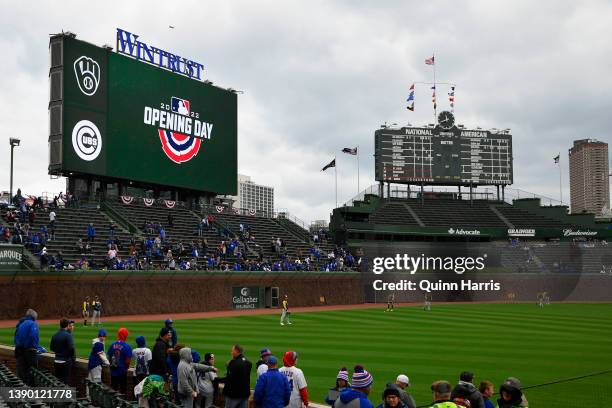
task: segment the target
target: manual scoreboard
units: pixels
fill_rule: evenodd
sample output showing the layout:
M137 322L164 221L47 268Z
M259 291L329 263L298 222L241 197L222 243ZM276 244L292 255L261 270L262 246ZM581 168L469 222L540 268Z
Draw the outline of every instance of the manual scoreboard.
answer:
M513 183L512 158L512 136L505 132L496 133L483 130L468 130L452 126L445 128L440 124L434 127L423 128L407 127L397 129L385 128L375 131L375 177L377 181L397 183L477 185L509 185Z

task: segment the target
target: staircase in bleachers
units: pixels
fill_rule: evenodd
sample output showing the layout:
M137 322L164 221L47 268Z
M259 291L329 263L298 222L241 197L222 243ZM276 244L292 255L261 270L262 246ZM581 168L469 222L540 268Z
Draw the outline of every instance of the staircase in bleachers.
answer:
M380 206L370 217L370 221L377 224L397 225L412 226L419 227L419 223L414 218L408 209L406 203L403 201L387 201Z

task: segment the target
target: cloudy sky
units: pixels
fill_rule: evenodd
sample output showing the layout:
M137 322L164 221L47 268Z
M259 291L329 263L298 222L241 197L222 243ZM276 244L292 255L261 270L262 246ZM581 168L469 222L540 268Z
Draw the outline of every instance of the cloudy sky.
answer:
M0 144L0 190L9 190L9 136L20 136L23 145L16 150L15 186L31 194L64 190L64 180L51 180L47 174L48 34L68 30L78 34L78 38L97 44L114 44L116 26L140 35L143 41L204 63L206 77L220 85L245 91L239 98L239 172L252 176L254 182L275 186L276 206L306 221L327 218L335 202L333 171L321 172L320 168L337 155L339 202L350 200L358 191L355 157L340 154L340 148L361 146L361 189L374 183L373 133L383 122L419 125L433 122L429 90L417 87L415 113L406 111L405 101L410 83L431 80L431 68L423 62L435 52L438 80L456 83L456 121L470 127L513 129L515 188L559 199L559 172L552 158L561 152L565 202L569 200L567 151L575 138L595 138L608 142L612 141L612 3L608 1L358 1L202 1L162 2L148 1L96 2L95 7L81 1L0 1L0 128L5 139Z

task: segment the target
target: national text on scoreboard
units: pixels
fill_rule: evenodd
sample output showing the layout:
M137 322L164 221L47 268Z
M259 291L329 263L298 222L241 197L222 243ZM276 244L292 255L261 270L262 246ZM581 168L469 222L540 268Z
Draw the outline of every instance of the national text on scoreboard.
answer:
M512 136L504 131L494 132L480 129L470 130L457 127L446 129L435 127L423 127L383 128L375 131L375 181L407 184L476 185L509 185L513 183Z

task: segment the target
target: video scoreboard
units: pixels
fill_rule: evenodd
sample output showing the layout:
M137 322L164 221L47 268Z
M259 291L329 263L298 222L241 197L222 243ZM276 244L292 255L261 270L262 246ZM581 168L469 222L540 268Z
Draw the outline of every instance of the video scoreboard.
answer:
M513 183L512 135L505 133L495 133L483 130L469 130L453 127L446 129L439 126L426 128L406 127L396 129L384 128L375 131L375 175L376 181L399 183L469 185L509 185Z

